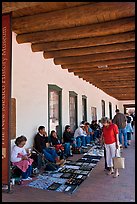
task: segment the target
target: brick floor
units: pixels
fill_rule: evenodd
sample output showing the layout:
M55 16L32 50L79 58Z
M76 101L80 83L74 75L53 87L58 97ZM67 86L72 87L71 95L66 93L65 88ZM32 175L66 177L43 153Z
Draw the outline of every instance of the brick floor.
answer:
M12 193L2 193L2 202L135 202L135 136L133 136L131 145L126 149L122 149L122 156L125 157L125 169L119 169L120 176L116 178L113 178L112 175L106 175L104 171L104 158L101 159L93 170L90 175L80 186L73 194L69 194L65 193L49 191L45 190L37 189L25 186L15 185ZM80 155L76 155L70 159L76 160L82 156Z

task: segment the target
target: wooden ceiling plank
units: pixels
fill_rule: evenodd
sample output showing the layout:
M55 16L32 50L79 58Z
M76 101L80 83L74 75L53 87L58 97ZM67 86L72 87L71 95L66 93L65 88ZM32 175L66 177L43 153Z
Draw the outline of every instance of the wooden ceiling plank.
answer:
M36 32L44 30L50 30L68 28L79 26L87 25L91 24L98 23L96 16L101 16L105 14L106 15L114 12L119 15L112 16L112 14L110 20L114 20L123 18L128 17L135 16L135 3L133 2L105 2L100 2L96 4L77 6L77 8L74 7L66 9L48 12L49 13L42 13L30 16L26 16L17 18L14 18L12 22L12 26L14 31L19 34L23 33Z
M91 70L93 69L83 72L85 71L81 72L75 72L74 70L74 73L81 74L87 74L85 73L90 74L96 74L96 75L100 74L104 74L119 73L126 73L126 72L130 73L134 72L135 74L135 67L127 67L123 68L121 70L121 68L109 70L108 69L104 70L100 69L96 70Z
M2 13L5 13L19 10L20 9L28 8L29 7L33 7L43 4L42 2L2 2Z
M130 70L130 72L127 68L126 71L123 71L123 70L107 72L108 71L104 72L106 71L100 72L102 71L98 72L91 72L93 71L87 72L73 72L75 76L76 75L91 76L97 76L95 77L102 76L104 78L109 77L111 75L119 76L121 73L123 76L123 77L127 76L127 72L129 76L134 76L135 74L135 69Z
M111 87L115 86L113 87L119 87L124 86L122 87L133 86L134 87L135 86L135 82L132 81L131 80L127 86L127 81L123 82L125 81L120 81L117 85L114 80L114 82L112 81L113 82L107 81L109 82L105 82L105 84L104 84L101 82L100 82L97 84L103 87L104 86L106 87L107 84L109 87L113 86Z
M130 58L118 59L108 60L100 61L85 63L69 64L65 65L61 65L62 69L74 69L76 68L81 69L85 68L89 67L87 68L94 66L94 67L97 66L97 67L100 66L109 65L124 64L122 65L129 63L133 62L133 63L135 62L135 58L133 57L128 57Z
M92 4L96 2L93 2L65 2L40 2L39 4L33 7L30 7L19 9L18 10L13 12L12 14L13 18L16 18L22 16L28 16L37 14L42 13L49 12L53 11L60 10L64 9L78 6L86 4Z
M48 52L49 51L44 51L44 57L45 59L52 58L66 57L71 56L78 56L92 54L102 53L113 52L126 50L130 50L135 49L135 42L129 42L125 43L121 43L110 45L105 45L90 47L70 49L56 51L52 51Z
M81 74L82 75L76 75L80 78L86 78L88 80L92 80L93 78L94 82L95 80L97 84L98 80L101 80L101 82L110 81L112 82L117 80L120 81L127 81L127 79L130 80L134 81L135 80L135 76L131 76L127 74L126 76L112 76L110 75L109 77L105 78L102 76L97 76L99 77L93 76L85 76Z
M128 64L124 64L112 65L107 66L109 67L103 68L93 67L89 67L81 69L82 68L78 69L80 68L70 69L67 70L70 72L83 72L81 73L91 71L96 72L105 71L114 70L123 69L124 70L126 68L130 68L128 69L133 68L135 69L135 63L126 63Z
M133 17L129 17L131 18L126 18L118 20L111 21L103 23L88 25L70 28L62 29L51 30L43 31L36 32L23 34L17 35L16 39L18 43L25 43L32 42L30 43L38 42L40 42L39 43L43 41L47 42L56 41L67 40L83 38L88 37L103 36L126 32L135 30L135 18Z
M58 58L54 58L54 61L55 65L59 65L70 64L71 62L71 64L75 63L74 64L78 62L80 63L84 63L96 61L102 61L107 60L124 58L129 57L133 57L135 56L135 52L132 50L128 51L122 51L107 53L92 54L79 56L73 57L66 57Z
M127 87L121 87L121 89L118 89L121 91L122 90L126 91L127 88L128 92L130 90L131 91L135 91L135 87L131 88L133 87L128 87L128 84ZM110 89L110 88L105 87L105 91L106 90L114 91L113 90L115 91L117 87L114 87Z
M123 85L119 84L119 86L117 85L116 87L114 83L111 84L106 82L103 84L104 83L100 83L96 84L99 86L97 87L104 88L109 87L110 89L114 87L119 89L123 87L124 89L124 87L126 88L130 87L128 88L135 88L135 84L129 84L129 87L127 84Z
M45 50L46 51L61 50L75 48L89 47L92 46L106 45L118 43L130 42L135 41L135 33L131 31L131 32L122 33L111 35L95 37L72 40L69 40L53 42L49 42L45 43L46 42L40 43L32 43L31 48L33 52L37 52Z
M125 88L126 89L131 88L135 88L135 86L133 85L128 86L126 85L121 86L123 85L118 85L116 86L109 86L109 89L112 89L113 87L117 89ZM101 86L102 89L106 88L107 85L105 83L105 86ZM97 85L100 86L100 85L101 84Z
M97 84L98 82L98 80L104 79L101 81L105 80L104 81L108 79L108 77L110 81L111 80L113 84L113 79L115 82L116 78L118 80L119 78L119 80L123 79L123 80L127 81L128 78L133 80L134 82L135 75L134 74L130 75L132 74L129 75L127 74L123 76L123 78L120 76L116 74L114 76L108 75L104 76L100 75L94 75L90 76L81 74L83 75L78 74L80 75L75 74L75 76L78 76L80 78L86 78L87 80L94 79L94 82L95 80Z

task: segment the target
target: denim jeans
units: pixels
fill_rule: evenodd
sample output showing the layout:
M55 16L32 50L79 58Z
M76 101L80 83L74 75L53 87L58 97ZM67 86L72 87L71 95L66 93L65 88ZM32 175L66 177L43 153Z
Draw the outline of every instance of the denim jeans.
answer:
M26 171L27 172L22 172L22 179L25 179L31 176L32 172L32 165L30 165Z
M93 136L94 140L97 138L99 138L99 130L95 130Z
M85 137L86 143L86 144L90 144L91 140L90 135L88 135Z
M42 150L44 151L43 152L46 159L50 161L55 163L57 161L55 160L58 156L55 149L46 148Z
M70 143L68 142L64 144L64 154L68 156L69 154L70 156Z
M90 141L93 142L94 141L94 134L92 135L91 133L90 136Z
M85 136L81 135L83 136L77 136L76 139L76 145L77 147L86 146L86 141Z
M122 134L124 138L124 146L127 146L127 133L126 128L119 128L119 141L121 145L122 143Z

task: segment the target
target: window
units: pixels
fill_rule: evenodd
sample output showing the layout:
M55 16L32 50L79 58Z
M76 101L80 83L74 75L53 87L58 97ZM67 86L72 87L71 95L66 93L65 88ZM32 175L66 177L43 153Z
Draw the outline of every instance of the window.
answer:
M92 122L93 120L97 120L97 112L96 107L91 107L91 118Z
M83 95L82 96L82 119L83 121L87 121L87 97Z
M109 104L109 118L112 119L112 105L110 101Z
M102 117L105 117L105 101L103 100L101 100L102 108Z
M69 93L69 112L70 122L70 126L72 130L72 131L76 131L75 130L77 127L77 94L75 92L71 91Z
M50 134L51 131L54 130L56 131L60 139L62 138L62 120L61 116L62 100L62 89L55 85L48 85L48 116L49 114L48 121L48 126L49 126L48 130L48 134Z

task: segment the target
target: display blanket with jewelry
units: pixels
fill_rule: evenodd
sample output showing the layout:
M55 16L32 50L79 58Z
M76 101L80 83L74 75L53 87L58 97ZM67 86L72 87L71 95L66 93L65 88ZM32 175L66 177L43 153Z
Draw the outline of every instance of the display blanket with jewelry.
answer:
M104 155L104 151L102 147L98 145L94 145L87 153L83 154L82 158L76 161L67 160L64 165L64 166L59 168L58 170L50 172L48 171L43 172L42 174L37 176L36 180L32 181L31 183L27 184L27 186L41 189L51 190L59 192L63 192L72 193L76 191L76 190L80 185L90 174L96 165Z

